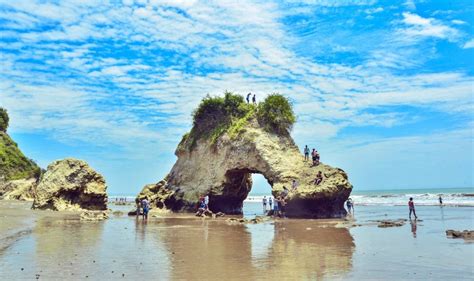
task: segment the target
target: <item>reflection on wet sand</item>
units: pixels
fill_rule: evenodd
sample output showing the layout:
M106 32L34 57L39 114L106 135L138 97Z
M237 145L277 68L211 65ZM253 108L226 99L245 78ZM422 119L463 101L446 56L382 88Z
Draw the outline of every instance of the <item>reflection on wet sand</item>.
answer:
M321 224L312 221L290 220L253 225L229 225L223 221L202 221L186 222L187 227L177 227L181 223L173 220L166 220L165 225L177 228L173 231L165 231L161 233L160 238L171 255L171 274L174 279L231 279L240 278L244 280L257 279L312 279L331 276L340 276L350 270L352 265L352 256L355 246L352 238L348 230L344 228L325 227Z
M275 222L275 238L267 261L264 265L267 279L269 277L275 280L281 278L296 280L319 280L323 277L334 277L343 275L350 271L352 266L352 257L355 246L353 239L347 228L341 228L329 227L315 221L293 221Z
M410 220L411 230L413 237L416 238L417 224L416 218L415 220Z
M244 273L247 278L253 276L252 262L251 258L250 235L246 230L245 225L235 225L231 226L223 222L192 220L181 220L169 219L165 221L165 226L172 228L162 232L159 238L164 244L170 256L172 269L170 273L173 279L187 280L206 279L225 279L240 276Z
M34 260L38 271L43 269L58 268L54 275L44 276L50 278L70 277L72 271L86 272L90 270L84 261L88 259L90 253L96 252L100 242L104 224L102 223L88 223L80 222L77 215L73 216L65 216L59 217L57 213L56 216L45 216L38 220L33 231L33 238L35 242L35 255Z

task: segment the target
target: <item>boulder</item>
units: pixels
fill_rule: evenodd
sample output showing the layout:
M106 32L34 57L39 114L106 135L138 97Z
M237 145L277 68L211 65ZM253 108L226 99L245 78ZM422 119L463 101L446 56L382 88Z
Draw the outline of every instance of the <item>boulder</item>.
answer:
M4 199L11 200L15 200L34 201L34 189L37 182L37 178L31 178L29 179L25 179L13 180L1 183L0 184L0 197Z
M33 205L33 209L48 209L60 211L63 210L107 210L107 196L106 191L107 187L103 176L96 172L84 161L69 158L67 159L56 161L49 165L46 171L36 189Z
M460 238L467 239L471 240L474 239L474 231L470 230L459 231L451 230L446 230L446 235L450 238Z
M393 227L399 227L404 225L406 221L406 219L400 219L398 220L385 220L377 221L378 223L378 227L382 228Z
M86 211L82 213L81 212L80 219L82 221L99 221L104 220L109 218L108 213L105 211Z

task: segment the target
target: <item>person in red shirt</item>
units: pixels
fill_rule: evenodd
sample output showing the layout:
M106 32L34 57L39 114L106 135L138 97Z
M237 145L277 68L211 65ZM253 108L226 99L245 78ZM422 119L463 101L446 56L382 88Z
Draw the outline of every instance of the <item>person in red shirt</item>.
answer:
M415 217L416 220L417 218L417 216L415 210L413 199L411 196L408 203L409 209L409 219L411 219L411 214L413 213Z

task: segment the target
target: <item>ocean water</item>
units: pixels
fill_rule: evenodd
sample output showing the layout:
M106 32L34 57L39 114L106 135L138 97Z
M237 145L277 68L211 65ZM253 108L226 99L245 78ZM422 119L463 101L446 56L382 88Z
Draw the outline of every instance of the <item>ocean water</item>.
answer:
M416 205L433 206L439 205L439 196L442 196L443 205L456 207L457 206L474 207L474 188L445 188L441 189L409 189L387 190L353 190L350 196L354 202L355 205L372 206L382 205L383 206L406 206L409 199L412 196ZM262 202L263 196L272 196L269 194L250 194L245 201L250 202Z
M441 196L445 206L474 207L474 187L472 188L454 188L432 189L409 189L387 190L353 190L350 196L354 202L355 205L370 206L406 206L409 199L412 196L416 205L431 206L435 206L439 205L439 196ZM272 197L271 193L266 194L260 193L250 193L243 203L246 205L251 207L252 213L263 208L261 205L264 195L268 198ZM108 198L111 203L119 198L126 198L127 202L133 202L136 196L130 195L113 195ZM260 203L260 206L256 205L250 203Z

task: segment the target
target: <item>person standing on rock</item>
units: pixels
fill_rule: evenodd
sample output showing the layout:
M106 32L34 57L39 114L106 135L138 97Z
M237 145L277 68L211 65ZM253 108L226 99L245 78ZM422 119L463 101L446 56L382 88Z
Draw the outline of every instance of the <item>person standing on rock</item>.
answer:
M319 171L315 179L314 183L317 185L319 185L323 180L323 176L321 171Z
M262 200L263 206L263 212L265 213L267 209L267 199L265 195Z
M149 201L148 200L146 196L142 201L141 204L142 202L143 214L143 219L146 220L148 219L148 214L150 207Z
M293 178L292 185L292 191L296 191L298 184L298 182L294 179Z
M408 204L409 208L409 219L411 219L411 214L413 213L416 221L417 217L417 214L416 216L415 208L413 200L412 196L411 198L410 196Z
M307 145L305 145L304 152L304 160L307 161L309 160L309 156L310 150Z
M251 94L250 91L247 95L246 100L248 105L250 102L250 98Z
M255 106L256 103L256 95L254 94L252 98L252 101Z

